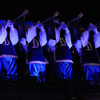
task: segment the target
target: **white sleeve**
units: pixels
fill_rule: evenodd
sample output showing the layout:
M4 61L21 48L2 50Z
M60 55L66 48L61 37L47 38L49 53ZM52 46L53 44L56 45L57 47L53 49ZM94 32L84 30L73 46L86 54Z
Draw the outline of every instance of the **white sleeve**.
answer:
M14 27L12 28L11 26L10 31L10 39L12 44L15 45L17 44L19 39L18 38L18 32Z
M27 51L26 39L25 38L21 38L20 42L22 45L25 51L26 53Z
M47 38L46 33L44 29L42 29L39 33L39 39L41 47L45 45L46 45L47 41Z
M5 40L7 37L7 32L6 28L2 27L2 29L0 31L0 44L2 44Z
M59 29L55 29L56 37L56 43L58 43L60 39L60 30Z
M70 32L66 32L65 36L65 40L69 48L73 47L72 46L72 44Z
M89 37L89 31L88 30L84 32L83 31L81 38L82 46L85 47L87 45Z
M81 40L78 40L73 44L76 50L79 54L80 55L81 54L81 50L82 46Z
M59 42L60 38L60 30L59 29L55 29L56 40L52 39L49 40L48 43L49 46L54 46Z
M93 42L94 41L95 48L99 48L100 46L100 32L97 33L99 34L94 34L93 40L94 38Z
M37 33L36 28L37 27L33 26L29 28L26 35L26 39L29 44L34 38L35 36L36 38Z

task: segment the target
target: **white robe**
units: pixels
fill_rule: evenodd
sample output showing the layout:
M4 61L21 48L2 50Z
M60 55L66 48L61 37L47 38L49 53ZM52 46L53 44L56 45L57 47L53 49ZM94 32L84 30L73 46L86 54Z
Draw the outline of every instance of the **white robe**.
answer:
M10 31L10 40L13 45L16 45L18 41L18 34L17 30L13 27L13 29L11 26ZM0 44L2 44L5 40L7 37L7 31L5 27L2 27L1 31L0 29Z
M35 26L31 26L33 27L30 27L26 33L26 40L29 44L37 35L36 27ZM44 29L43 29L41 31L40 29L39 35L39 39L40 45L42 48L42 46L46 45L47 41L46 33Z

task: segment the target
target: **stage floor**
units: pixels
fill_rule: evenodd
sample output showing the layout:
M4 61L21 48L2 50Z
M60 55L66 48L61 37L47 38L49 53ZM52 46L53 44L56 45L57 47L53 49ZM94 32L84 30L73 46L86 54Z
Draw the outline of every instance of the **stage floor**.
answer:
M40 99L45 100L100 100L100 86L98 85L91 85L87 82L81 81L77 81L77 82L61 80L62 81L56 81L44 83L32 83L32 79L31 81L13 82L9 81L3 82L5 81L0 82L0 100L42 100Z

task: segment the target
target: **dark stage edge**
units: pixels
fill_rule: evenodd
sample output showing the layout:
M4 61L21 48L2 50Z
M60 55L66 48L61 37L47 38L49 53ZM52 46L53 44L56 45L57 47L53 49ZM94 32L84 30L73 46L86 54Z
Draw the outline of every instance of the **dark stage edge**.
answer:
M82 81L75 82L71 81L72 82L61 80L63 81L56 81L44 83L30 83L29 81L25 82L24 81L20 82L13 82L9 81L3 82L5 81L0 82L0 100L100 100L100 85L90 85L88 82Z

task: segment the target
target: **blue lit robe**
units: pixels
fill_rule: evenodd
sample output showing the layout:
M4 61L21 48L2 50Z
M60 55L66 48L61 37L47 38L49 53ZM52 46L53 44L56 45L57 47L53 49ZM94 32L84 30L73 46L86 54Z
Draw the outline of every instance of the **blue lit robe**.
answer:
M100 77L99 73L100 75L100 59L96 50L96 48L100 47L100 34L97 30L97 28L94 28L93 30L94 34L93 32L93 38L91 39L92 41L93 42L89 41L89 39L91 34L89 30L88 32L88 30L82 33L81 40L83 48L82 47L82 52L81 56L82 58L82 62L81 62L84 69L84 70L86 77L86 78L84 79L89 80L92 82L93 81L100 80L99 77Z
M72 45L71 42L71 38L70 33L68 29L67 28L65 32L64 30L56 33L56 36L59 37L59 41L57 40L58 41L56 45L55 52L55 58L57 66L56 67L57 70L56 70L59 77L59 78L64 79L71 79L72 77L72 63L73 63L71 54L70 49ZM60 36L61 37L58 36L59 34Z
M17 31L14 27L10 28L10 37L9 35L10 39L9 41L7 38L7 34L8 36L6 29L6 27L2 27L2 29L0 31L0 69L1 73L6 74L6 76L3 75L4 78L5 76L5 79L10 79L14 80L18 77L16 77L17 75L17 71L16 73L17 67L17 61L16 63L17 56L15 51L14 46L18 41L18 35Z
M26 34L27 34L27 39L26 39L28 43L28 60L29 70L30 76L36 77L37 79L37 81L42 82L44 82L46 77L46 64L48 64L47 60L46 59L43 54L42 48L41 47L45 45L47 41L46 38L46 32L45 34L44 30L39 32L39 36L37 36L37 32L35 26L30 28L29 28Z

